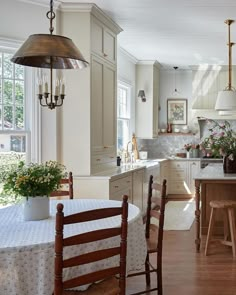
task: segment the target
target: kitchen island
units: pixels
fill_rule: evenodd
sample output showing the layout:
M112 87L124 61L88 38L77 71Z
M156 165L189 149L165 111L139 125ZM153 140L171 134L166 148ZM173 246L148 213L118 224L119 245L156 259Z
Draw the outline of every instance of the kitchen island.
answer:
M195 184L195 193L196 209L195 213L196 227L196 237L195 241L196 247L196 251L199 252L200 250L201 239L201 235L207 234L208 226L210 217L210 213L211 209L209 204L211 200L228 200L226 199L236 200L236 174L225 174L223 171L223 164L210 164L194 176ZM215 234L219 234L223 233L223 218L221 210L216 214L215 223ZM200 201L201 203L201 210L200 207Z

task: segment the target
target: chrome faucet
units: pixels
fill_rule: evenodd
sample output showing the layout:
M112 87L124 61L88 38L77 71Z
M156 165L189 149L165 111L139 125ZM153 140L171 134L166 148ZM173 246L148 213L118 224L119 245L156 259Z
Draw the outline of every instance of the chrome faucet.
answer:
M133 145L132 141L128 141L126 146L125 153L126 162L129 162L129 158L131 163L133 162L132 151L133 153ZM131 144L131 151L129 154L129 149L127 148L129 148L129 144Z

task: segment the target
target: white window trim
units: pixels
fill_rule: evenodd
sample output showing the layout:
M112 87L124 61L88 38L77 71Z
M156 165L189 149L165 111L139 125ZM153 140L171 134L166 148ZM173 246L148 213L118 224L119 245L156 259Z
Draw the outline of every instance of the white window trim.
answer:
M26 121L25 131L1 130L0 133L9 134L26 134L27 162L41 162L41 109L39 106L36 95L35 83L36 81L36 70L27 66L25 73L25 96L33 99L27 99L27 105L25 105L25 113L30 114L30 119ZM22 45L23 41L4 38L0 36L0 48L5 51L10 52L15 51Z

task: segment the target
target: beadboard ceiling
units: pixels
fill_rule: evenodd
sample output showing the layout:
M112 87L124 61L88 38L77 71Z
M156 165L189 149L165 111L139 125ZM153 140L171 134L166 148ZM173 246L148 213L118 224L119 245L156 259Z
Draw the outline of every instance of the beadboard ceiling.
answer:
M139 60L157 60L162 66L167 68L175 66L186 67L190 65L215 64L228 64L227 33L227 25L223 22L229 18L236 20L236 0L93 0L99 7L118 23L123 30L119 35L118 39L119 45ZM236 22L231 25L231 41L236 43ZM89 0L63 0L55 2L74 2L87 3ZM232 51L233 64L236 64L236 44ZM36 0L41 1L45 2L45 0Z

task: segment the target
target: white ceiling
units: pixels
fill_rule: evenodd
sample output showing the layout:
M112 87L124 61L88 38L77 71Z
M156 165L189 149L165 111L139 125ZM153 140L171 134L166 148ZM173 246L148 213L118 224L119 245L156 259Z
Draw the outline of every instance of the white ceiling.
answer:
M227 25L223 23L227 19L231 19L236 20L236 0L92 0L96 4L123 28L123 32L118 35L119 45L139 60L156 60L165 67L174 67L172 66L187 67L188 65L211 64L228 64L227 29ZM236 22L231 25L231 41L236 43ZM74 2L87 3L89 0L61 0L57 2ZM233 64L236 64L236 44L232 51Z

